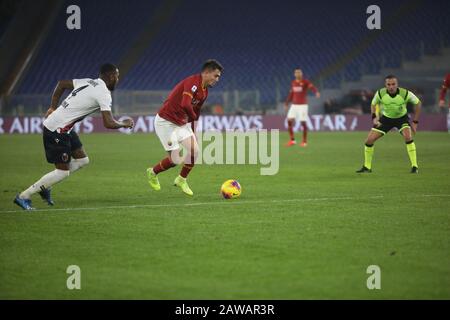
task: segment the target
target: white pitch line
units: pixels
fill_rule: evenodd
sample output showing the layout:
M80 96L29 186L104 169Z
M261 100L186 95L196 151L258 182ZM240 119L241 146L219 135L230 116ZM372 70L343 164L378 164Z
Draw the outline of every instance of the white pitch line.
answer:
M431 195L427 194L421 195L424 197L450 197L450 195L440 194Z
M257 200L241 201L227 200L212 202L185 203L171 204L147 204L139 205L117 206L92 207L70 208L44 209L36 209L30 212L45 212L76 211L92 211L112 209L131 209L148 208L171 207L183 207L211 205L232 205L255 204L281 203L288 202L298 202L321 201L337 201L346 200L369 199L375 199L384 198L380 194L379 196L359 197L337 197L315 198L307 198L275 200ZM24 212L24 210L7 210L3 211L0 211L0 213L9 213Z
M149 208L172 207L186 207L199 206L222 205L233 205L256 204L285 203L292 202L335 201L369 199L377 199L384 198L383 194L374 196L362 197L335 197L313 198L286 199L274 200L257 200L241 201L227 200L212 202L185 203L171 204L145 204L139 205L117 206L90 207L72 208L42 209L33 210L32 212L50 212L73 211L92 211L112 209L132 209ZM413 195L416 197L450 197L450 195L442 194L433 195L425 194L423 195ZM24 210L5 210L0 212L0 214L5 213L9 213L24 212Z

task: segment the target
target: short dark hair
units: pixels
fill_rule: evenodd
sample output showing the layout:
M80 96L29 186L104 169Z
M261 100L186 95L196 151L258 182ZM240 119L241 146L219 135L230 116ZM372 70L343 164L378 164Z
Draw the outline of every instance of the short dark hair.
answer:
M391 74L387 75L385 78L385 80L392 79L397 79L397 77L395 75Z
M101 66L99 71L101 75L108 74L106 73L116 72L116 71L118 68L114 64L110 63L106 63L102 65Z
M206 60L202 67L201 71L204 72L202 71L208 70L212 71L218 69L221 73L224 69L223 67L217 60L213 59Z

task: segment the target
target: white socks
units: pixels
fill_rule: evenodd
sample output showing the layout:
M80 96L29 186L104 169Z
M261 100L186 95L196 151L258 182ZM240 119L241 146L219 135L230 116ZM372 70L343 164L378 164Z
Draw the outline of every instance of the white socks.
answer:
M76 159L73 158L70 163L70 173L72 173L80 169L88 164L89 164L89 158L87 157L84 158Z
M45 186L43 187L48 188L53 185L54 185L68 177L70 175L70 171L55 169L55 170L50 172L45 175L39 180L34 184L20 194L19 197L23 199L30 199L32 195L40 191L41 190L41 186Z
M72 173L80 169L85 166L89 163L89 157L77 159L72 159L69 165L69 171L56 169L50 172L45 175L39 180L27 189L18 196L23 199L30 199L32 195L40 191L42 186L48 188L58 183L68 177Z

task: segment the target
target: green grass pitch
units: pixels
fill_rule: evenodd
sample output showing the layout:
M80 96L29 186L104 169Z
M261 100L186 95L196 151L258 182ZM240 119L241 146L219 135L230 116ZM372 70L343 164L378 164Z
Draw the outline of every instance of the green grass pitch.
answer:
M160 175L162 191L154 192L147 184L145 170L165 155L155 135L92 134L80 136L92 163L53 188L56 207L48 208L38 196L33 198L34 206L45 211L23 212L11 202L15 195L53 168L45 162L41 135L0 136L0 299L43 299L300 299L450 299L450 138L448 134L420 132L416 138L420 173L412 176L403 139L397 133L390 133L376 144L372 174L358 175L354 172L363 162L363 143L366 133L313 133L307 147L280 148L280 170L276 176L261 176L258 165L197 165L189 178L195 196L190 199L170 184L180 170L175 168ZM220 184L230 178L238 179L244 189L240 199L224 200L219 195ZM378 265L381 270L381 290L368 290L366 286L368 265ZM81 269L81 290L68 290L66 267L77 264ZM288 136L282 133L280 142L284 143Z

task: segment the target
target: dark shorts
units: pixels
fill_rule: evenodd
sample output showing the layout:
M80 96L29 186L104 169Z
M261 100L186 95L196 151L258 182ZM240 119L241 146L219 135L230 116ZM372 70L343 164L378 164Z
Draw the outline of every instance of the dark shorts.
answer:
M398 118L390 118L383 116L379 119L380 125L378 126L373 126L372 130L385 134L395 127L396 128L401 132L404 128L410 128L410 126L408 114L407 114L402 117Z
M70 133L63 133L53 132L49 130L44 126L43 129L43 140L47 161L54 164L59 163L69 163L71 160L71 153L76 150L82 147L82 144L76 132L72 130Z

